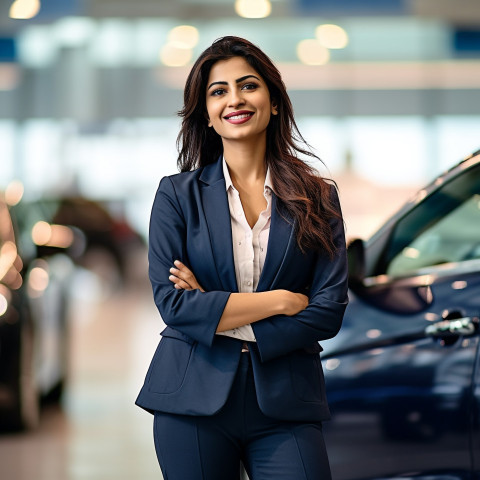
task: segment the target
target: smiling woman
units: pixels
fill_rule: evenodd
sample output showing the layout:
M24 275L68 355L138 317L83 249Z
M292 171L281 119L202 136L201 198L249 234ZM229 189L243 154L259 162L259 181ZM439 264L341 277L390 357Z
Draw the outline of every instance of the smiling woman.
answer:
M228 158L228 151L231 146L231 142L241 139L247 139L251 143L257 145L266 145L266 132L271 115L277 115L277 108L270 98L268 87L260 76L248 63L243 57L235 57L230 59L219 61L211 69L208 81L209 85L207 89L206 104L208 119L208 126L213 128L222 139L225 157ZM258 153L264 158L264 152ZM235 128L239 125L243 128Z
M242 462L251 480L331 478L322 432L322 421L329 417L318 343L337 334L347 302L347 273L345 239L336 189L299 158L300 154L315 156L296 142L303 139L295 123L292 107L278 69L260 49L244 39L224 36L204 51L193 67L185 85L182 127L178 138L180 174L163 178L158 189L150 221L149 274L157 307L166 326L136 403L154 414L155 447L164 478L171 480L238 480Z
M210 124L207 103L210 99L206 89L215 81L227 82L225 78L210 79L212 70L228 60L236 60L233 65L245 67L245 73L231 76L236 80L245 75L253 75L266 85L272 109L266 131L265 142L256 142L251 139L241 145L246 158L250 157L244 149L245 145L249 145L249 154L257 157L256 161L271 169L274 192L282 199L282 205L293 218L296 224L295 232L300 249L304 247L316 249L320 245L332 256L335 249L329 233L328 217L332 216L340 220L341 214L337 206L332 203L331 188L323 178L319 177L317 170L297 158L302 155L319 160L310 150L298 129L293 112L293 108L280 73L271 60L258 47L243 39L236 37L223 37L203 52L195 63L187 79L184 92L184 108L178 113L183 118L182 127L177 139L179 154L177 162L180 171L184 172L213 163L221 156L226 156L223 139ZM321 205L325 215L317 215L318 205Z

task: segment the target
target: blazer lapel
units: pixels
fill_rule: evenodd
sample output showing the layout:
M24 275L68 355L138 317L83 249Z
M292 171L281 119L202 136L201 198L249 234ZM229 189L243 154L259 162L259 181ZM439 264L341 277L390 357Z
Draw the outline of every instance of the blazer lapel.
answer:
M222 156L218 161L205 167L199 179L203 184L201 186L203 206L209 233L210 240L219 278L225 291L238 292L234 263L230 214L222 163ZM292 219L284 212L279 212L278 200L275 194L272 195L271 223L266 258L256 291L264 291L274 288L277 276L287 252L295 242L295 238Z
M226 186L223 174L222 156L218 161L205 167L199 179L203 183L201 191L205 216L208 227L209 236L218 275L221 283L225 291L234 292L238 291L235 272L232 241L231 223Z
M272 193L272 199L271 220L267 251L264 265L256 291L263 291L273 289L276 281L277 276L287 252L291 247L295 239L293 224L293 219L290 219L286 212L279 213L278 209L279 205L276 195Z

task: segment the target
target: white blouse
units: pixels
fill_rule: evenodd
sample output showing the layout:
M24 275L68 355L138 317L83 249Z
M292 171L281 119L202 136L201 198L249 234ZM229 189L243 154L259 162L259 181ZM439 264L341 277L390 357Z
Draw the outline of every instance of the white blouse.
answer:
M238 289L239 293L255 292L256 291L265 260L269 235L271 219L271 208L272 186L269 170L267 170L264 186L264 195L268 205L265 210L261 212L257 221L253 228L249 226L244 212L239 193L233 185L225 159L223 159L223 171L225 179L230 213L235 271ZM256 341L252 327L248 324L228 331L218 333L218 335L224 335L246 341Z

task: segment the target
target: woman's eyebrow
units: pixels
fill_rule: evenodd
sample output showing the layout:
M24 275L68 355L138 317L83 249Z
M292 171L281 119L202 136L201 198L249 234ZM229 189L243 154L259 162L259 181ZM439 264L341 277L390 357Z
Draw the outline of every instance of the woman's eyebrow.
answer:
M246 75L237 79L236 80L236 84L240 83L245 80L252 77L260 81L260 79L256 76L252 74L248 74L250 75ZM216 81L218 82L213 82L208 86L207 90L211 88L212 86L217 85L228 85L228 82L224 81Z

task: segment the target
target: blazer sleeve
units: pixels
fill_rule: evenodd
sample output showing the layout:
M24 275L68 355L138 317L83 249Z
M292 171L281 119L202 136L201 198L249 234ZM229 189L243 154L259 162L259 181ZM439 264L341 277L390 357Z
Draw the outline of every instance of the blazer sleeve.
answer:
M254 330L260 357L263 362L299 349L310 347L316 342L334 337L339 331L348 301L348 271L345 236L342 218L335 218L330 221L333 232L333 239L337 249L335 256L331 259L325 254L317 253L309 296L309 306L295 316L276 315L258 322L252 325ZM340 206L336 189L332 186L332 202L341 214Z
M149 232L149 248L148 252L149 266L149 276L152 286L155 303L165 324L208 346L212 345L217 327L231 292L219 291L202 292L198 290L189 291L175 289L173 284L168 278L170 274L169 270L176 259L186 263L188 258L186 247L186 219L178 200L173 182L169 177L164 177L159 185L152 208Z

